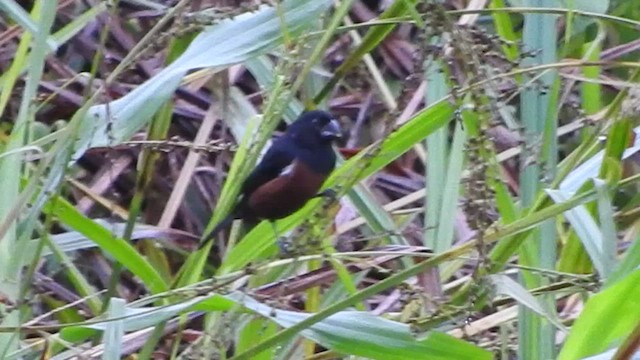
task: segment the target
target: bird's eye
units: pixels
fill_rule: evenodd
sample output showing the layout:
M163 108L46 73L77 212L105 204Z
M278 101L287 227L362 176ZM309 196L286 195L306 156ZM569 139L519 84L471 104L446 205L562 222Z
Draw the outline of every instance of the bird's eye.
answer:
M312 123L317 124L318 123L318 119L316 118L315 117L312 121Z

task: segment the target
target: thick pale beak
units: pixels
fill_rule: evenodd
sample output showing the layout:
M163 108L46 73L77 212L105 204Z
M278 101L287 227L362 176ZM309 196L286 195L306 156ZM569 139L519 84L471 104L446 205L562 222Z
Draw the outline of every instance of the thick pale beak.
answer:
M327 139L333 140L342 138L342 130L337 120L333 119L331 119L329 123L328 123L322 128L321 133L322 138Z

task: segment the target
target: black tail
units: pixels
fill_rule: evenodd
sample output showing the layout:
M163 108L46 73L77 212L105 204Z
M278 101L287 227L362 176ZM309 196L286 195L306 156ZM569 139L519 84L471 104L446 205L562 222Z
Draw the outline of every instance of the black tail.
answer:
M209 242L213 240L216 235L222 230L229 227L232 223L235 217L233 213L227 215L224 219L217 224L214 228L200 243L198 247L198 251L199 250L209 243Z

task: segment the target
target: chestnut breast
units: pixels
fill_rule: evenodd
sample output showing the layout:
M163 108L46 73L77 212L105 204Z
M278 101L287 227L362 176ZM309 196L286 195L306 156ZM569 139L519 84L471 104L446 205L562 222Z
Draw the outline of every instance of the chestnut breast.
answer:
M308 165L301 161L295 160L290 170L260 187L249 196L248 203L249 207L254 215L259 218L271 220L283 218L295 212L304 206L306 202L317 194L327 176L313 171Z

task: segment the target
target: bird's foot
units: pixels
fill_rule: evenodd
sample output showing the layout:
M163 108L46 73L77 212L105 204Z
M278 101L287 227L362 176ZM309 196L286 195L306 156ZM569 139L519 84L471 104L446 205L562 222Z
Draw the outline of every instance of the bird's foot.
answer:
M328 198L332 200L337 200L337 195L338 195L336 191L330 188L328 188L315 195L315 197L319 197Z

